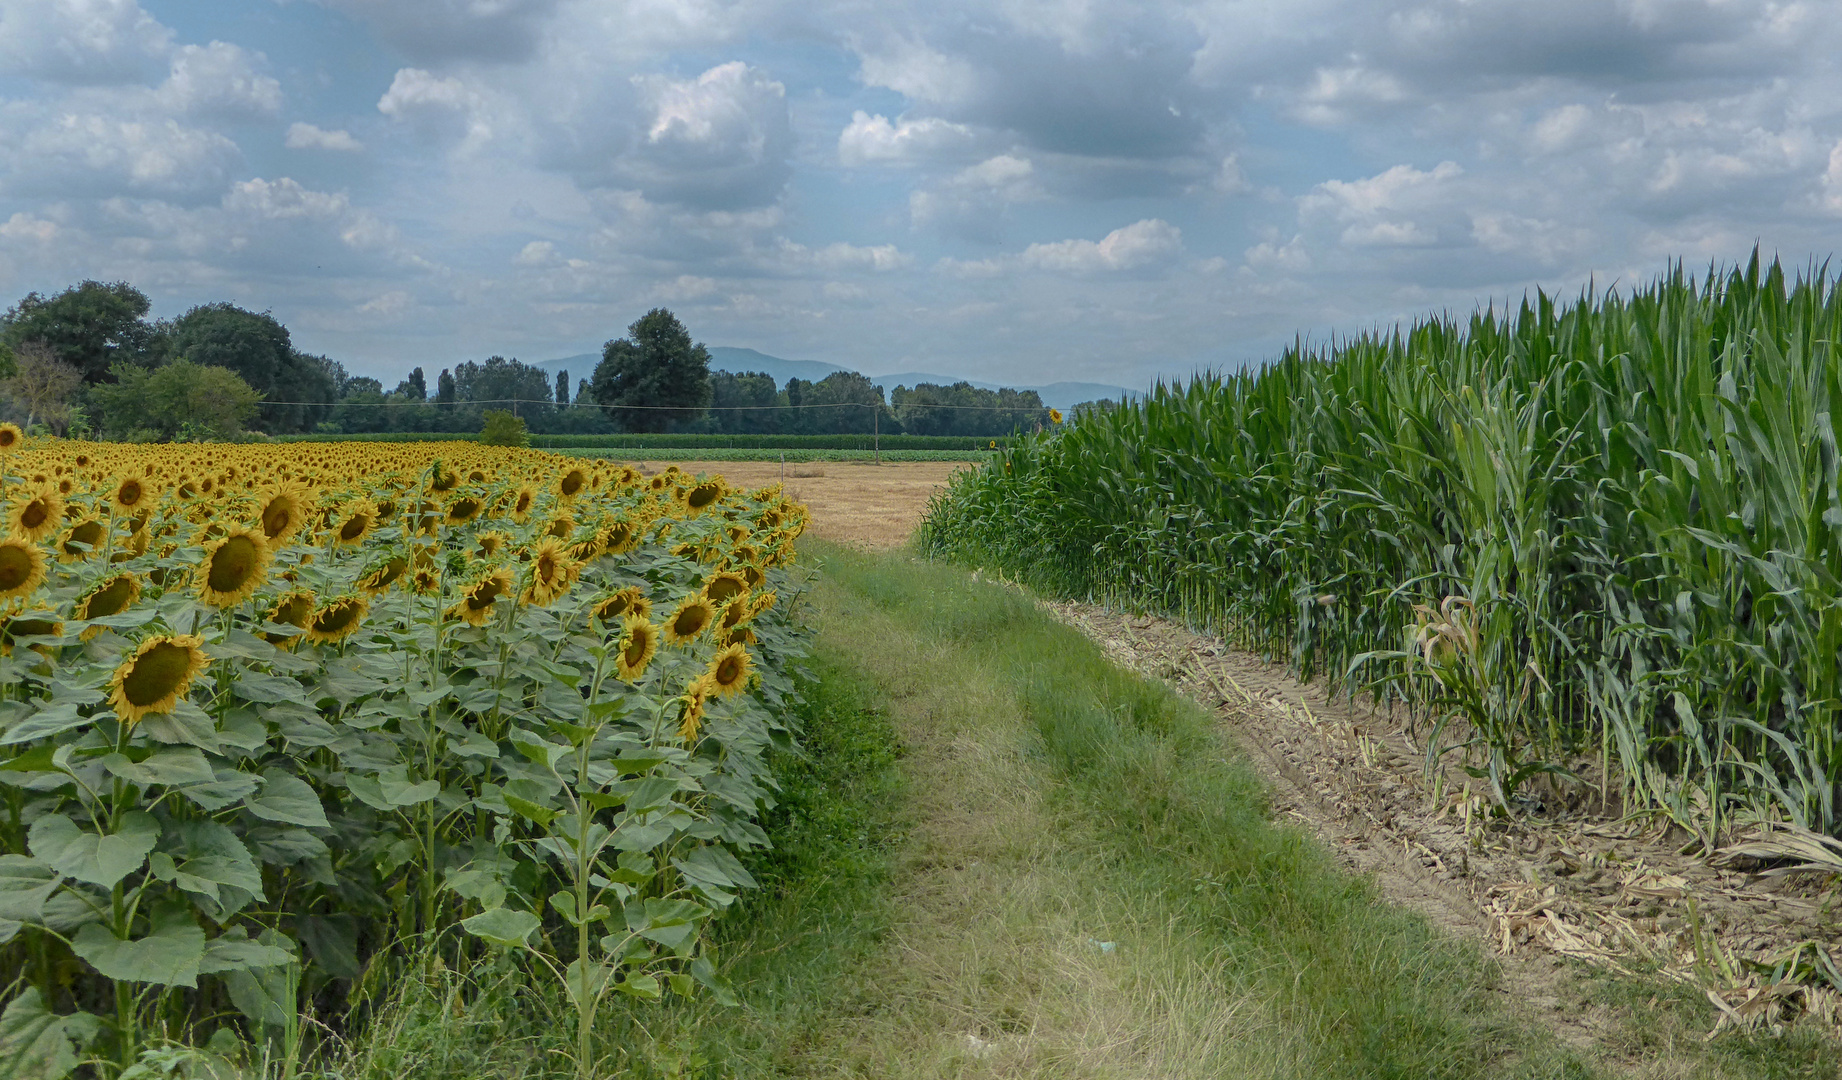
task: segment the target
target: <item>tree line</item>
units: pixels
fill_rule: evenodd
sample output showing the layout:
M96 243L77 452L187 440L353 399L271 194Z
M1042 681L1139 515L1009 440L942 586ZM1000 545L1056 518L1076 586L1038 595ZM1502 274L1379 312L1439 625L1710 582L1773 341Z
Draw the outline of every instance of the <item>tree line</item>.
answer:
M629 326L626 336L608 341L595 368L578 378L496 355L443 368L431 382L421 366L388 390L379 378L350 375L341 362L295 349L287 328L270 314L223 303L202 304L173 319L149 320L148 296L129 283L86 280L51 297L32 292L0 316L0 392L12 420L56 434L133 441L200 440L264 434L480 431L490 411L510 411L531 432L549 434L660 432L731 434L838 434L879 432L997 437L1044 422L1047 411L1035 391L987 390L966 384L897 387L889 396L862 374L840 371L816 382L795 378L780 387L769 374L710 371L708 352L668 309L653 309Z

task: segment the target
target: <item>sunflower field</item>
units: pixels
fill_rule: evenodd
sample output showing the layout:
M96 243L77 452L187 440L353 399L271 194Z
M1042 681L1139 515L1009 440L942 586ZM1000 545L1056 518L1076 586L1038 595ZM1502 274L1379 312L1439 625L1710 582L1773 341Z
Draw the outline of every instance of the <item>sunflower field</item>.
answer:
M529 450L464 445L144 446L29 441L0 425L0 1006L0 1076L134 1073L158 1047L207 1046L224 1055L248 1038L292 1064L309 1051L317 1030L347 1024L401 967L411 944L448 936L478 950L510 950L562 985L576 1017L579 1073L589 1074L589 1033L608 996L726 995L703 939L706 923L754 883L736 855L768 844L757 818L774 800L765 752L791 742L784 718L804 640L781 599L806 511L773 487L749 493L671 469L654 476Z

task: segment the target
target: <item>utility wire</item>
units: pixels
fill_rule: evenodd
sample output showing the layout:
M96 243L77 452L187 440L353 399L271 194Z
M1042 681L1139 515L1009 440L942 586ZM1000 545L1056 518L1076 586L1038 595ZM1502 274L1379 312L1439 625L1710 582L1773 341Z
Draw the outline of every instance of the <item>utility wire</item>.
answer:
M414 405L449 406L511 404L537 404L557 408L597 408L606 410L681 411L752 411L839 408L893 409L897 406L856 402L839 402L785 405L722 406L612 405L590 402L571 402L560 406L554 401L543 399L500 398L459 400L443 402L431 399L420 402L384 402L262 401L257 404L283 406L307 406L402 407ZM1050 406L979 406L921 403L905 403L899 407L914 408L1001 412L1050 412Z

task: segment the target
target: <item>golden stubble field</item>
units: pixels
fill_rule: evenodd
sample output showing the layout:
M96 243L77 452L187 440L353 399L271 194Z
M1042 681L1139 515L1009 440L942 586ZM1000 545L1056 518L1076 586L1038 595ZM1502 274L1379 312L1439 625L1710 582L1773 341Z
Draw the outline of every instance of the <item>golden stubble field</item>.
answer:
M814 462L785 464L784 481L789 495L810 507L812 535L865 549L886 549L902 546L918 524L933 493L943 487L954 471L975 466L965 462L908 462L876 464L868 462ZM783 465L777 462L687 461L672 464L693 475L705 472L724 475L732 485L750 489L783 480ZM634 462L636 468L653 474L669 466L662 462Z

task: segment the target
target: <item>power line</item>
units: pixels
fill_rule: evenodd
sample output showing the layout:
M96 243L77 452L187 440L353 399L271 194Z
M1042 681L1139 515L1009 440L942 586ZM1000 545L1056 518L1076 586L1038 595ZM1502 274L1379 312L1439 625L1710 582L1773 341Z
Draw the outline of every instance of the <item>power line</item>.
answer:
M681 411L753 411L837 408L893 409L897 406L859 402L833 402L808 404L724 406L667 406L611 405L592 402L572 402L561 405L545 399L499 398L444 401L435 400L390 402L322 401L262 401L257 404L283 406L302 406L405 407L414 405L447 406L513 404L538 404L556 408L597 408L607 410ZM905 402L899 407L998 412L1050 412L1050 406L980 406Z

